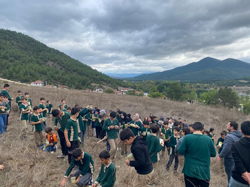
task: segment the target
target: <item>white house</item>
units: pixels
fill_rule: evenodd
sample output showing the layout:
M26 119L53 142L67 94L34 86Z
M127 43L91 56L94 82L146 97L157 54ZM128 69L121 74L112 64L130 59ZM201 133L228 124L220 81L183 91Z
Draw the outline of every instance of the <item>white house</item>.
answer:
M103 89L101 88L97 88L99 89L95 89L93 92L99 93L103 93Z
M36 86L44 86L44 83L42 81L38 80L39 81L32 82L31 85Z

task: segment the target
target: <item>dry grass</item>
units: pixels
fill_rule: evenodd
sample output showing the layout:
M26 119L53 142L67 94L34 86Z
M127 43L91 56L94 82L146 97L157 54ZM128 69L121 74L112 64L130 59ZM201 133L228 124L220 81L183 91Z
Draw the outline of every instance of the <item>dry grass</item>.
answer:
M16 97L16 90L20 90L29 92L34 105L38 105L40 96L50 100L54 106L58 106L62 98L66 99L68 106L72 106L78 104L85 106L91 103L94 106L108 110L118 108L129 113L133 113L138 112L143 117L153 113L157 116L171 116L175 118L181 117L183 119L187 119L188 123L192 123L196 121L200 121L205 124L206 128L214 127L218 138L221 130L225 129L227 121L234 120L241 124L248 117L240 113L222 108L214 108L196 105L189 105L184 103L146 98L140 98L132 96L112 95L107 94L89 93L78 91L32 87L11 83L10 93L12 97ZM5 164L5 169L0 172L0 186L9 187L9 186L28 187L37 187L35 186L51 187L58 186L68 166L67 159L61 160L55 157L60 154L60 150L54 154L47 153L37 149L35 145L33 132L29 132L27 141L21 138L20 121L17 116L17 107L14 103L10 119L10 124L4 138L1 141L0 147L1 151L0 158L0 164ZM172 170L166 172L165 167L169 157L165 154L165 158L161 159L158 169L156 167L158 186L184 186L183 179L183 175L180 168L177 175L174 175ZM125 163L125 158L118 153L118 157L116 162L117 174L116 187L129 187L134 174L133 168L129 168ZM92 137L86 139L83 150L91 154L95 163L95 169L94 179L97 176L100 166L98 155L100 151L106 149L105 143L100 144L93 149L92 148L97 140ZM226 177L220 169L219 164L212 158L211 167L211 187L223 187L227 186ZM52 120L49 119L48 125L53 126Z

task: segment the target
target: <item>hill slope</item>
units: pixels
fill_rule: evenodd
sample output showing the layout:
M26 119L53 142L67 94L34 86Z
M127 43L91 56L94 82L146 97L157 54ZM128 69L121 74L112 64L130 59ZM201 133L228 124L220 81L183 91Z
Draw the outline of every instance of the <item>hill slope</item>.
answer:
M49 85L50 84L54 84L56 85L61 84L78 89L90 88L92 83L103 85L107 85L114 86L126 84L122 82L122 81L110 78L110 77L99 72L84 64L79 61L74 59L59 51L49 47L42 43L30 37L23 34L12 31L0 29L0 76L4 78L28 83L32 81L39 80L47 81Z
M170 80L191 81L214 80L223 80L236 79L238 78L250 76L250 64L239 60L233 59L227 59L222 61L212 58L208 57L196 62L194 62L189 64L185 66L175 68L175 69L151 74L143 75L132 78L134 80Z

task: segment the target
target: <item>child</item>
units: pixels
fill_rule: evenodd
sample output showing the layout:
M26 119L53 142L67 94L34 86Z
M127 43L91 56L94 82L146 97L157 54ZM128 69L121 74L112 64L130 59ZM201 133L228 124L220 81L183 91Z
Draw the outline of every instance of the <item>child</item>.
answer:
M71 113L71 107L68 107L66 108L66 112ZM61 110L61 111L65 111L65 110Z
M104 123L105 121L108 117L106 113L102 115L102 121L104 125ZM110 150L110 146L108 140L106 140L107 151L109 152ZM107 133L104 129L102 132L103 132L103 138L107 138ZM102 125L102 126L103 126L103 125Z
M41 147L44 143L43 129L42 123L43 121L42 122L42 117L43 116L39 115L40 109L38 106L35 106L33 109L34 113L31 117L31 120L30 124L35 126L35 133L34 131L35 138L35 142L37 146L37 147Z
M8 117L10 112L10 108L9 101L7 96L4 96L4 100L6 104L6 108L5 111L6 112L5 117L6 121L5 119L5 132L7 129L7 127L9 123L8 119L9 121L9 117Z
M123 131L127 126L127 124L126 126L127 122L126 114L125 112L121 112L120 115L120 120L121 126L120 126ZM127 148L128 146L122 141L118 142L120 143L121 149L121 155L127 155Z
M209 136L211 138L209 131L205 130L204 131L204 135Z
M148 121L144 121L143 124L143 126L141 130L141 136L146 140L147 135L149 135L151 131L150 130L150 126Z
M115 112L111 112L110 115L110 117L106 119L103 126L103 130L107 131L107 139L109 143L110 147L110 151L111 159L115 159L117 150L118 140L118 134L117 130L119 130L120 126L118 120L116 118L116 114Z
M18 94L16 98L16 102L18 106L19 107L22 102L22 98L25 96L23 96L21 91L19 89L17 92ZM20 112L19 115L21 112L20 110Z
M210 133L209 134L213 142L214 142L215 136L214 132L214 128L210 128Z
M147 135L146 141L148 146L151 162L153 163L153 166L157 164L156 163L160 160L159 153L162 150L163 146L161 146L159 138L156 135L156 134L159 130L159 126L155 124L153 124L150 126L151 132L151 134Z
M133 121L130 121L132 122L128 125L130 129L131 129L135 136L138 136L139 131L141 130L142 126L141 122L139 120L139 115L137 114L136 113L133 117Z
M27 101L30 111L32 108L32 102L30 98L29 93L25 92L25 93L24 97L28 100Z
M110 155L108 151L105 150L101 152L99 156L101 163L102 164L101 169L97 178L95 182L92 186L93 187L101 186L102 187L113 187L115 183L116 179L116 170L115 165L111 162L110 157Z
M137 172L137 174L134 181L133 182L133 186L147 186L150 181L151 181L154 171L150 157L147 144L145 140L139 136L135 137L134 133L129 129L124 129L120 134L120 138L122 142L123 140L125 144L130 145L131 145L131 152L134 158L134 161L126 159L126 164L131 167L134 167Z
M92 120L91 116L92 118L91 113L92 109L89 109L89 113L84 116L84 122L85 120L87 127L86 125L87 129L86 128L88 137L92 136L91 135L91 129L92 125L91 124L91 118Z
M62 155L57 157L58 158L65 158L66 155L68 155L68 151L67 149L66 142L64 134L64 131L67 124L68 119L70 119L70 114L67 112L61 111L57 109L53 109L55 110L52 110L52 116L55 117L54 125L54 129L58 132L58 135L60 139L60 143L61 147ZM60 128L57 127L58 122L60 124Z
M47 132L46 139L46 143L39 149L43 149L44 151L51 152L51 153L56 152L57 148L56 143L57 145L57 135L54 133L53 132L51 127L47 127L45 130L46 134Z
M171 136L169 144L170 144L170 147L172 147L172 152L170 156L169 162L168 162L166 167L167 171L168 171L173 162L174 158L175 160L174 171L176 174L178 167L179 162L178 159L178 155L175 155L175 146L176 146L179 139L180 139L179 132L180 134L180 129L177 127L175 127L173 133L173 135Z
M5 131L5 126L7 118L6 113L7 105L5 101L4 100L4 96L1 92L0 95L0 137L3 137L3 135Z
M161 135L163 138L164 142L164 146L162 150L162 155L164 158L165 148L166 147L167 147L168 155L170 155L170 147L169 142L171 135L171 129L170 129L167 121L164 121L164 128L162 128L160 136Z
M22 99L22 103L19 107L19 108L21 112L21 117L22 127L22 131L24 131L24 138L27 138L26 133L27 133L28 125L29 116L30 112L30 108L27 102L27 98L23 97Z
M90 111L91 115L91 121L92 135L94 137L96 137L96 132L95 123L95 119L96 121L94 110L93 109Z
M40 103L38 107L40 108L40 112L42 112L42 115L44 119L42 125L43 123L43 130L45 130L47 126L46 119L46 117L48 109L47 108L46 109L44 105L45 101L45 98L40 98Z
M98 109L96 109L95 114L95 122L96 134L96 138L101 138L101 127L102 129L101 124L101 117L99 113L100 110Z
M68 107L67 108L66 102L63 98L61 101L61 103L58 107L58 109L62 111L66 111Z
M72 161L65 174L65 176L60 185L60 186L64 186L66 182L68 177L75 166L78 166L78 168L74 174L70 176L71 178L71 182L73 182L79 186L83 187L90 183L92 178L92 174L94 169L94 163L92 158L91 155L85 152L82 152L82 150L78 148L77 148L73 150L72 154L73 158ZM72 108L72 112L74 109L75 108Z
M53 105L51 104L49 100L47 100L47 106L46 104L47 112L49 115L48 115L49 117L53 109Z
M72 159L72 152L74 149L79 148L78 131L77 118L79 114L80 110L78 107L73 107L71 111L71 116L69 120L68 119L67 124L64 131L65 141L66 139L66 144L68 148L68 160L69 164L71 163Z
M219 138L218 139L216 146L216 147L218 150L218 154L220 154L223 148L223 146L224 140L227 134L227 132L225 131L223 131L220 133L221 137ZM220 162L220 166L223 171L224 166L223 159L221 159Z

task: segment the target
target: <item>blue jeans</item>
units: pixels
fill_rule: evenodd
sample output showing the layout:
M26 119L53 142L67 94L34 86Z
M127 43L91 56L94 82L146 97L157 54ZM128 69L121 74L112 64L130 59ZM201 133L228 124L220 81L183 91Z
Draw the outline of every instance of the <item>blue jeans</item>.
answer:
M77 184L77 186L82 187L86 186L91 180L92 176L92 175L91 173L86 173L86 174L82 176ZM72 177L76 177L76 179L78 178L81 173L80 169L79 171L78 169L75 173L70 176L70 178Z
M56 147L52 146L47 146L44 151L49 152L55 151L54 152L56 151ZM43 149L45 145L45 144L41 146L40 149L42 149L43 151Z
M234 179L233 178L232 176L229 183L229 187L249 187L249 185L243 184L239 182Z
M0 134L3 134L5 130L5 115L0 115Z
M232 170L233 170L235 165L234 160L233 158L224 158L223 162L224 160L225 171L227 175L228 182L228 184L230 180L232 175Z
M79 138L81 138L81 142L84 143L85 131L82 131L81 133L81 137Z

